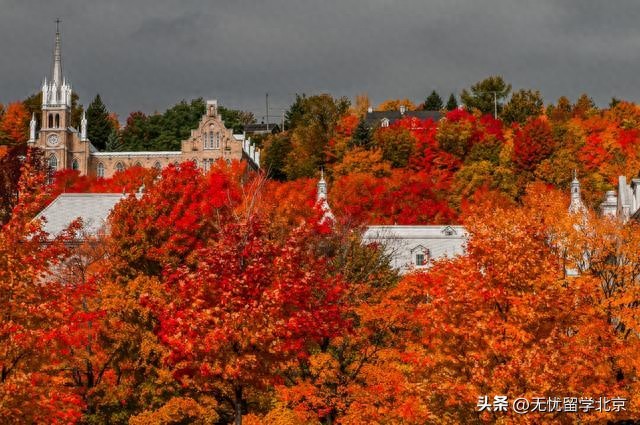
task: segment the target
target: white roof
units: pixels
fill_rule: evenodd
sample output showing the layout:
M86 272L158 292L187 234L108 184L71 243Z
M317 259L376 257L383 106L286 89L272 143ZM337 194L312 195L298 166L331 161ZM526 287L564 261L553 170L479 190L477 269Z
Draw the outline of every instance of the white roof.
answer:
M468 234L464 226L456 225L376 225L372 226L368 226L363 236L366 239L398 239L453 238L467 238Z
M54 237L59 234L78 218L81 218L84 226L83 233L93 236L106 228L107 220L110 213L116 204L126 196L122 194L106 193L71 193L60 195L48 206L36 216L36 219L43 218L47 219L42 229Z
M115 152L98 152L92 153L92 156L99 157L140 157L147 156L151 157L168 156L177 156L182 155L182 151L120 151Z

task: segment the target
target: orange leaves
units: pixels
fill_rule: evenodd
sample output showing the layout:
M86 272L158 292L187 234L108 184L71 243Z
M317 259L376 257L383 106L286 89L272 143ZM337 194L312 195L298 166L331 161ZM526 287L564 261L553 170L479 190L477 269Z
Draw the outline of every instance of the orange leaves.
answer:
M4 132L8 138L9 144L21 144L26 142L28 138L28 130L30 117L26 108L22 102L15 102L9 104L4 112L4 114L0 115L0 131Z

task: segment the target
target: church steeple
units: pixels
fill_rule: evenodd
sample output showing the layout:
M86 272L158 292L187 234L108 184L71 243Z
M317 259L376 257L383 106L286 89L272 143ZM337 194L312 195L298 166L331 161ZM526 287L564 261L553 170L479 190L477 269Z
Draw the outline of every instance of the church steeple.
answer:
M319 223L331 222L335 222L335 218L328 203L327 197L328 193L327 188L327 183L324 177L324 173L322 168L321 171L321 175L320 179L317 184L317 198L316 205L323 211L323 215Z
M56 29L51 76L49 81L45 78L42 89L43 93L43 108L48 109L65 107L70 109L71 103L71 96L72 90L70 84L67 83L63 75L62 66L61 44L60 25L59 18L56 22Z
M573 179L571 185L571 200L569 208L569 213L585 212L585 207L583 203L581 198L580 187L580 183L577 177L577 171L574 170L573 175Z
M51 78L51 82L59 87L61 87L63 83L62 78L62 69L61 46L61 40L59 27L60 21L58 18L55 22L56 22L56 27L55 44L53 58L52 74Z

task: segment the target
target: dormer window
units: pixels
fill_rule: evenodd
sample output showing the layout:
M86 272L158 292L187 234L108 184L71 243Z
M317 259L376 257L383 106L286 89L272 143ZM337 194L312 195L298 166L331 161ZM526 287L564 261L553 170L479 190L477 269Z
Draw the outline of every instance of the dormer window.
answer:
M427 265L431 256L430 250L421 245L419 245L411 250L412 262L415 267L423 267Z
M381 121L381 127L389 127L389 123L390 123L388 118L383 118Z
M442 233L446 236L452 236L457 234L457 232L450 226L446 226L442 231Z

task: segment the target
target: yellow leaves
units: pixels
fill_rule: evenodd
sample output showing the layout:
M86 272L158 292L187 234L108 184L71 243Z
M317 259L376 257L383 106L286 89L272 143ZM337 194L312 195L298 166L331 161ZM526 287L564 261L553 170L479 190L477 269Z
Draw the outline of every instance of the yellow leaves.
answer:
M198 425L212 425L218 423L219 417L216 412L217 402L212 397L201 397L198 401L188 397L173 397L168 402L158 409L151 411L148 410L129 419L129 424L134 425L169 425L179 423L187 423Z

